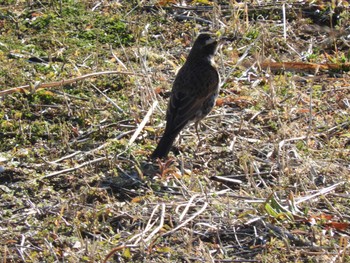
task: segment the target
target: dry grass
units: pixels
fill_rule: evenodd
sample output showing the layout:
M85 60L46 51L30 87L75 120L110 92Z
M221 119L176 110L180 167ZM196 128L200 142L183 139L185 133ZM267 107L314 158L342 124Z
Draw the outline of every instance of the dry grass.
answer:
M0 4L0 95L0 191L1 195L0 230L0 257L2 262L299 262L350 262L349 227L350 131L349 45L348 41L349 11L344 2L320 6L290 1L286 5L284 21L282 5L232 4L224 1L189 1L185 9L170 5L181 1L110 1L96 2L85 0L78 4L74 1L12 1ZM154 148L163 128L168 93L176 71L184 61L194 35L204 30L237 37L237 41L224 45L216 59L223 82L221 93L214 111L202 123L199 142L192 126L183 131L177 144L179 154L166 161L150 161L148 157ZM125 74L100 75L56 86L42 84L67 80L92 73L105 71L129 72ZM295 62L284 68L272 62ZM334 71L316 65L331 64ZM28 87L6 91L24 85Z

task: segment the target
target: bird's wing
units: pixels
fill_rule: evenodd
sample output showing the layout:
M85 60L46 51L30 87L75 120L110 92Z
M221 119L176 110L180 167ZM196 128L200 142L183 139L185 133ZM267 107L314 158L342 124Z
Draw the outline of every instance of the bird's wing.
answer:
M190 76L186 76L178 75L175 81L167 112L167 121L168 131L177 132L183 128L189 121L193 120L202 108L204 102L213 95L217 91L219 83L219 79L217 71L213 69L211 70L205 70L200 72L192 71Z

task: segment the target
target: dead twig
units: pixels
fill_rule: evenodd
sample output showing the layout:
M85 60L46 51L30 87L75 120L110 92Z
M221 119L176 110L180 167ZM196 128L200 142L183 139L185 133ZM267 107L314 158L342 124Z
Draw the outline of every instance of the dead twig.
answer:
M340 182L331 186L321 189L315 193L301 198L298 198L298 201L295 202L296 205L304 202L319 196L327 194L332 191L336 189L339 185L342 185L346 182Z
M298 137L290 138L283 140L279 142L278 147L279 152L281 151L283 146L288 142L292 141L296 141L315 138L322 136L328 135L331 132L340 128L345 127L350 124L349 120L345 122L340 124L333 127L329 129L324 132L318 133L316 133L311 136L306 135Z
M316 70L317 74L319 71L321 72L333 70L331 71L341 71L348 72L350 69L350 63L343 63L339 64L333 63L322 63L320 64L316 63L294 62L280 62L264 61L259 64L262 70L263 69L269 69L273 72L287 71L298 72L310 72L314 73ZM241 64L245 67L250 67L257 62L255 61L246 61Z
M103 263L107 263L108 259L113 256L116 252L126 248L137 248L140 246L138 245L123 245L116 247L111 250L107 255L103 261Z
M153 236L157 234L162 228L164 224L165 208L165 203L162 203L161 208L162 208L161 211L160 222L158 226L158 227L155 228L144 241L145 242L147 242L153 238Z
M145 243L149 241L163 226L164 222L165 209L165 205L166 204L162 203L162 207L161 214L160 222L159 226L152 231L147 238L143 240L143 239L146 235L148 231L149 232L156 222L157 222L158 218L157 218L154 220L153 221L154 216L160 205L158 203L155 207L152 212L145 228L142 232L134 236L127 241L130 242L136 239L136 241L132 244L136 245L141 241L143 241Z
M162 237L166 236L177 231L179 229L183 227L188 223L198 216L199 215L204 212L208 205L208 204L206 201L200 210L199 210L194 214L186 220L173 229L163 234L162 233ZM189 203L193 202L192 201L192 197L190 201ZM181 215L181 220L183 217L183 215Z
M133 143L148 121L154 110L158 104L158 101L154 101L151 107L148 111L146 115L134 133L129 141L128 146L132 145Z
M122 109L110 98L103 92L94 85L91 83L90 83L94 89L100 93L100 94L106 98L108 102L109 102L120 112L124 113L123 109Z
M89 165L100 162L108 159L106 158L108 157L102 157L89 161L85 162L77 166L70 168L69 168L55 172L52 173L44 176L39 179L45 179L58 175L69 172L77 170L88 165Z
M47 88L52 88L74 83L81 80L101 75L113 74L128 75L146 76L143 74L131 72L117 71L104 71L102 72L97 72L84 75L76 78L65 80L54 82L40 84L34 85L26 85L9 89L1 91L0 92L0 97L2 97L6 95L18 92L25 93L29 91L30 91Z

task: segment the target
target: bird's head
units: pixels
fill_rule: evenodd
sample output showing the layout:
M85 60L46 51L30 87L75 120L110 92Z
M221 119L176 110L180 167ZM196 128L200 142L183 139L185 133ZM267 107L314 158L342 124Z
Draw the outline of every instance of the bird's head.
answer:
M190 56L192 56L211 59L215 54L217 50L220 43L220 42L216 35L215 34L207 33L201 33L197 38L194 43L190 53Z

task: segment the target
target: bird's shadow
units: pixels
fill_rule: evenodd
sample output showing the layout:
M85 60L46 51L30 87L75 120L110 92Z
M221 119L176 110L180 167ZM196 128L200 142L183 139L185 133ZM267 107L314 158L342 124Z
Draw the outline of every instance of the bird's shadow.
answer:
M129 201L138 196L143 196L151 193L157 195L161 195L170 194L174 195L181 194L181 190L177 187L172 187L162 183L163 181L167 180L169 175L173 172L177 165L174 158L167 158L169 159L162 160L158 159L145 161L136 166L130 168L119 172L118 175L109 174L98 183L98 187L106 189L108 193L114 196L120 201Z

